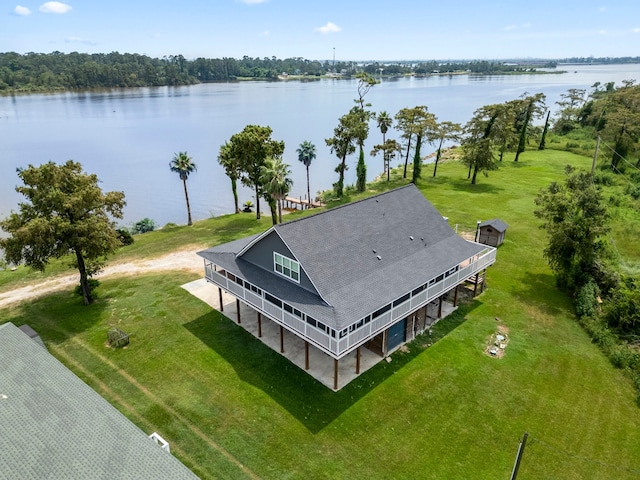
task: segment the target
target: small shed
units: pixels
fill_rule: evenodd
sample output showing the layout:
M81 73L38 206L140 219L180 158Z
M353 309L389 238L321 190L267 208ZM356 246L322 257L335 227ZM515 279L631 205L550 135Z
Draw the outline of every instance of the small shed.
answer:
M478 242L484 244L497 247L503 243L508 224L499 219L493 219L479 223L478 228Z

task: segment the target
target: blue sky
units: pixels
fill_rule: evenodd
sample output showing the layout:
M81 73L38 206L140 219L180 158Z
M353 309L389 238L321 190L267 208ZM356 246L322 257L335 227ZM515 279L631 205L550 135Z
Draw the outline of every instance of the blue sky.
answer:
M66 0L62 2L20 0L16 3L0 0L0 51L33 52L124 52L145 54L154 57L181 54L188 58L205 57L303 57L309 59L331 59L334 51L337 60L453 59L556 58L574 56L640 56L640 2L636 0L513 0L509 1L481 0L368 0L173 0Z

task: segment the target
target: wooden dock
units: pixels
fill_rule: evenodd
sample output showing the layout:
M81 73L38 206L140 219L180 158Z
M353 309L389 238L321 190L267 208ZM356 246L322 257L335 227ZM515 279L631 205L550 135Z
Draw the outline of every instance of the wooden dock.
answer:
M326 205L319 202L311 202L301 197L298 198L286 196L284 200L284 208L290 210L305 209L323 207Z

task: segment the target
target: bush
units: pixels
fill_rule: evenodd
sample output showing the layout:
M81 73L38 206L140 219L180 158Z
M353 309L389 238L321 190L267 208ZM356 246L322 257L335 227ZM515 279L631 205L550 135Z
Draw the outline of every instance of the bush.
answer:
M150 232L155 230L155 222L148 218L144 218L136 223L133 228L132 231L133 234L140 234Z
M130 232L126 229L122 228L118 228L116 231L118 236L118 239L123 246L125 246L130 245L134 243L134 239Z
M594 172L594 183L605 186L611 186L615 185L615 177L611 172L607 171L597 170L599 171Z
M626 345L616 345L609 351L609 359L614 366L621 369L636 369L640 362L640 355L633 349Z
M597 305L598 288L593 279L591 279L577 290L575 301L575 309L578 317L593 316L597 313Z

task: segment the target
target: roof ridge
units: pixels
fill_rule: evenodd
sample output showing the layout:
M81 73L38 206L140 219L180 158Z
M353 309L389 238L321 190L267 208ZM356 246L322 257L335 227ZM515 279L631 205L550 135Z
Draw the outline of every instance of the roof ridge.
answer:
M357 204L374 199L375 198L394 193L401 190L413 187L417 189L413 183L408 184L393 189L378 193L374 195L340 205L315 213L311 215L299 218L269 227L274 229L299 222L308 219L329 213L346 207L350 207Z

